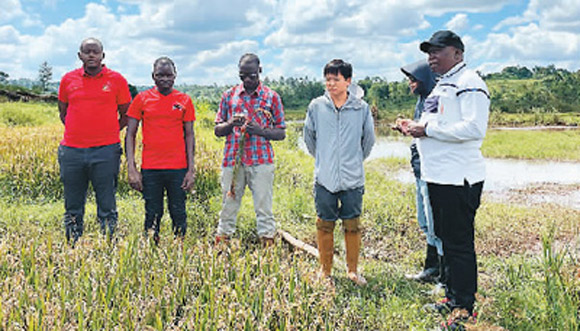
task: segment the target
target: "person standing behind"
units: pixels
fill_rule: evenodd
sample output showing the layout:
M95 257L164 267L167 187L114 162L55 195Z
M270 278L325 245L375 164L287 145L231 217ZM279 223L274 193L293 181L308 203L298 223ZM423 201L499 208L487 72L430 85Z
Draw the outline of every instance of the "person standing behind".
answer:
M436 31L429 40L420 44L420 49L428 55L428 61L432 71L441 75L436 86L425 102L425 111L419 122L408 121L406 131L414 137L419 138L418 147L421 158L421 176L427 183L437 236L442 239L446 272L446 298L431 307L442 313L452 312L447 327L451 329L461 327L463 323L474 319L473 309L477 290L477 266L474 242L474 220L480 202L485 173L485 162L480 149L486 133L489 115L490 97L485 82L463 62L464 46L459 36L448 30Z
M138 94L128 110L128 126L126 140L128 171L128 180L131 187L143 193L146 213L144 225L145 234L153 228L153 241L159 244L160 223L163 213L163 197L166 190L168 199L168 207L172 221L173 234L177 237L184 238L187 229L185 201L187 192L193 188L195 176L194 156L195 150L195 137L194 132L195 110L191 99L188 95L173 88L176 76L175 63L167 57L161 57L154 62L152 77L157 86ZM143 148L141 174L137 169L135 159L135 139L140 121L143 121Z
M125 114L131 101L131 97L127 82L123 76L101 64L105 56L102 44L98 39L89 38L82 41L78 54L83 66L64 75L59 86L58 106L61 120L65 126L64 137L58 149L58 159L60 167L60 175L64 188L65 210L64 222L67 241L74 245L83 234L84 216L87 189L90 180L95 192L97 207L97 217L100 223L101 232L111 238L116 229L118 217L115 198L121 154L119 132L126 124Z
M375 142L374 125L370 109L367 103L348 92L352 77L352 66L340 59L334 59L325 65L323 73L326 81L326 91L324 95L312 100L308 108L303 133L308 152L315 158L315 173L314 196L318 219L316 223L319 255L321 267L320 276L326 278L331 276L334 248L334 230L337 219L342 219L345 241L348 278L359 285L366 285L366 279L357 271L361 242L361 229L360 218L365 183L363 160L368 157Z
M272 211L274 169L274 153L270 140L278 141L285 139L285 125L282 101L277 93L261 83L258 77L262 70L258 56L249 52L240 58L238 65L241 84L233 87L224 93L216 116L214 132L217 137L226 137L221 180L223 195L222 209L220 213L216 239L216 243L228 241L235 231L237 216L246 185L252 190L258 235L265 246L273 245L276 232L276 225Z
M438 281L440 274L440 262L443 251L440 239L434 234L433 219L428 194L426 181L421 180L420 162L420 158L415 139L410 146L411 152L411 164L416 180L416 195L417 217L418 224L426 236L427 245L426 256L423 270L415 275L407 275L407 278L423 282L434 282ZM418 99L416 105L414 113L414 120L418 121L423 113L425 100L432 90L436 83L435 76L431 70L426 60L422 60L406 65L400 69L407 76L411 93L418 95ZM402 130L400 126L396 129Z

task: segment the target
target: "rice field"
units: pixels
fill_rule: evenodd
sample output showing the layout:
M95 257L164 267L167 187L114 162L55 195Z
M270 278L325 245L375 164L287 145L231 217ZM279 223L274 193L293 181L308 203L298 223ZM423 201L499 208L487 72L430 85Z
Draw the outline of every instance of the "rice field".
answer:
M73 250L66 244L62 222L63 204L55 152L63 132L54 105L0 104L0 119L8 106L12 117L19 118L19 108L25 112L37 111L49 114L37 122L22 121L0 124L0 329L15 330L61 329L104 330L114 329L181 330L369 330L434 329L444 318L425 312L423 305L440 299L442 294L430 293L432 286L408 281L403 274L419 271L424 257L424 239L415 221L414 187L395 181L393 174L408 164L392 159L374 160L366 164L367 178L363 217L364 231L361 267L369 283L364 289L354 286L345 278L343 238L338 226L335 235L335 287L331 288L314 280L318 262L308 255L289 246L278 238L275 247L263 249L258 240L250 194L244 196L236 235L229 246L214 246L213 241L221 202L219 181L222 141L213 136L213 113L206 105L198 105L196 168L198 172L195 192L187 197L188 233L183 241L175 241L171 234L169 217L163 217L160 246L156 246L142 235L143 201L126 183L126 168L123 164L118 195L119 231L111 243L98 234L94 199L89 199L85 221L85 234ZM483 201L476 219L476 249L478 253L479 287L476 309L479 314L476 328L482 330L577 330L580 326L580 212L551 205L531 207ZM312 193L313 160L297 148L300 128L290 125L286 141L274 143L277 166L274 193L274 212L280 227L305 242L315 245L314 207Z

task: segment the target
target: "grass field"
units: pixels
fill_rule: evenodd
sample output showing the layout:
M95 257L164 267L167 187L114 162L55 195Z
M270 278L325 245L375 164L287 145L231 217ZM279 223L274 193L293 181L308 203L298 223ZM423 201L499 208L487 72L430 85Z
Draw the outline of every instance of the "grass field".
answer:
M557 131L510 131L496 130L490 129L487 133L486 137L482 146L482 152L486 157L497 158L530 159L552 160L563 161L580 161L580 129L576 129Z
M213 116L206 106L198 105L196 165L199 173L195 191L188 199L188 234L183 242L175 242L170 234L168 216L163 219L161 244L157 248L141 235L144 212L142 199L126 186L126 170L121 174L118 198L120 224L116 241L110 244L98 234L93 198L87 204L86 233L74 250L64 243L62 195L54 153L63 129L55 117L31 124L0 127L0 329L155 329L334 330L372 330L431 329L443 321L441 316L426 313L421 306L439 299L438 295L427 293L432 287L407 281L403 274L419 270L424 256L424 240L414 218L414 187L395 181L393 174L406 163L387 159L366 163L367 183L364 204L364 235L361 267L370 284L364 288L355 287L345 277L343 240L337 226L335 245L339 258L335 265L336 288L331 289L312 280L318 266L317 261L279 241L273 249L261 249L254 228L253 208L249 194L244 197L236 236L229 248L220 251L213 246L213 237L221 204L219 193L219 171L222 143L211 131ZM575 330L579 328L580 288L579 268L580 212L551 205L527 207L483 201L476 219L476 248L478 253L479 287L476 309L479 313L478 328L482 330L505 328L512 330ZM308 243L315 243L314 209L312 193L313 160L297 148L300 128L291 124L286 141L275 143L277 165L274 198L274 212L280 227ZM498 141L498 150L505 149Z

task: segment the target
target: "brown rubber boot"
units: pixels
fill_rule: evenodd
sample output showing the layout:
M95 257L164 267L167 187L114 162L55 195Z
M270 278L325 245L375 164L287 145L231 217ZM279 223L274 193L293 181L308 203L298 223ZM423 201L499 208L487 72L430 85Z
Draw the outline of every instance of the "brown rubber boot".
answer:
M265 248L273 247L275 244L274 238L261 237L260 239L262 244L262 247Z
M361 275L357 271L359 257L361 244L360 218L358 218L343 220L343 224L346 250L346 259L348 272L347 277L359 286L363 286L367 284L366 279Z
M334 251L334 233L335 221L325 221L319 218L318 218L316 223L317 227L317 239L318 243L319 259L321 266L320 273L322 277L327 278L331 276L331 272L332 268Z

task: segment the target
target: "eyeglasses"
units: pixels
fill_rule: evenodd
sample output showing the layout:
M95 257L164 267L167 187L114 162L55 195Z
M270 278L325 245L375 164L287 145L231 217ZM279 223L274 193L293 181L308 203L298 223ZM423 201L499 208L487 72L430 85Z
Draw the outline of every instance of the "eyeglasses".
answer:
M241 80L245 80L246 78L250 78L252 80L258 79L259 75L258 73L240 73L239 76Z

